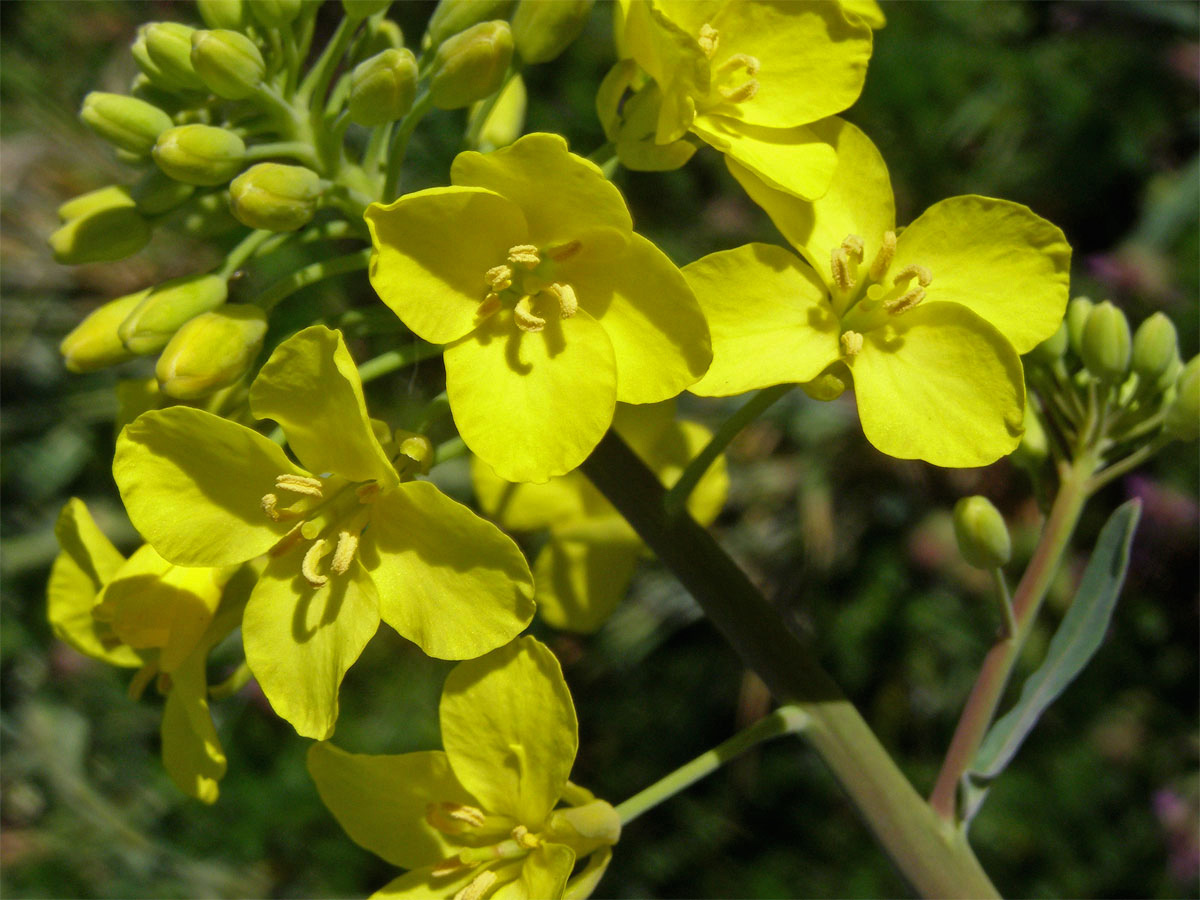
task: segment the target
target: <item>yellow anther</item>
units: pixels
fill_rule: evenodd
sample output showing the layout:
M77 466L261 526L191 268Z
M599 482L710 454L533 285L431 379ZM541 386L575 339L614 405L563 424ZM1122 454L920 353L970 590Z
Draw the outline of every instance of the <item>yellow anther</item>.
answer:
M430 873L435 877L443 876L454 872L466 867L468 864L463 862L457 855L446 858L434 865Z
M561 317L565 319L573 317L578 310L578 300L572 286L566 283L552 283L545 290L557 299L559 304Z
M535 849L541 845L542 841L538 836L531 834L526 826L522 825L518 825L511 831L511 838L520 846L527 849Z
M496 292L502 291L510 287L512 283L513 271L510 266L502 264L491 268L485 274L485 281L492 290Z
M700 47L706 58L711 59L715 53L719 43L719 34L717 30L707 23L701 26L697 40Z
M928 287L932 280L932 275L929 269L921 265L915 264L910 264L899 271L896 275L893 281L893 285L898 285L914 276L922 287Z
M855 234L850 234L842 241L841 248L845 250L849 256L857 262L862 262L864 257L864 242L862 238Z
M538 248L533 245L516 245L509 249L507 259L509 264L531 270L537 267L542 262Z
M489 317L499 311L502 306L502 301L498 294L492 292L487 294L485 298L478 306L475 314L477 318L484 319Z
M544 330L546 320L532 313L531 296L525 295L516 304L513 311L514 320L521 330L530 333L535 333Z
M457 835L484 825L486 817L483 811L473 806L449 802L426 804L426 820L432 827L445 834Z
M880 248L870 267L869 274L872 281L881 282L894 256L896 247L896 236L894 232L889 230L884 233Z
M839 341L841 349L843 355L852 358L858 354L862 348L864 340L863 335L857 332L851 330L843 333L840 337Z
M266 515L276 522L280 519L280 515L276 508L278 500L277 496L272 493L267 493L261 499L261 505Z
M754 79L750 79L738 87L730 89L720 89L721 96L727 101L731 103L738 103L750 100L756 95L759 88L759 83Z
M302 562L301 569L302 574L312 587L319 588L328 583L328 578L317 572L317 566L321 560L328 552L326 540L322 538L315 541L306 552Z
M491 869L481 872L465 887L455 894L453 900L481 900L488 890L492 888L498 879L497 875Z
M311 477L285 473L278 475L274 484L277 489L289 491L295 493L322 498L322 483L319 479Z
M760 62L755 57L742 53L731 55L718 69L718 73L727 73L732 72L740 68L744 68L749 76L753 76L757 74L761 66Z
M357 549L359 539L357 533L341 530L331 564L331 570L337 574L343 574L348 570Z
M893 315L898 315L905 312L919 304L924 298L926 293L923 287L916 287L897 298L889 301L884 302L883 307L886 312Z
M847 291L853 288L855 282L850 272L847 252L844 246L833 249L831 253L831 262L830 266L832 279L839 289Z

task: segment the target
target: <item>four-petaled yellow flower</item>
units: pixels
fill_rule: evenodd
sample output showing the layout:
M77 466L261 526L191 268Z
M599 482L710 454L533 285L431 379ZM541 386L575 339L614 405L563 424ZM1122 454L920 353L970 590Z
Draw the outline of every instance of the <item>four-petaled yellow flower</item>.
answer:
M322 799L352 839L391 863L410 870L385 886L373 897L526 900L587 896L603 874L620 833L620 822L613 807L568 780L578 747L577 722L571 698L554 654L532 637L524 637L481 658L458 664L446 679L439 708L443 750L390 755L354 755L322 742L309 749L308 765ZM576 861L590 855L587 865L571 879Z
M448 398L459 433L469 448L507 480L541 482L579 466L611 424L616 402L651 403L675 396L703 375L711 358L707 330L701 311L677 268L652 243L632 231L632 219L619 192L592 163L570 153L558 135L532 134L493 154L460 153L450 169L453 186L410 193L387 205L372 205L365 213L375 247L370 269L371 282L383 301L423 340L448 345L444 353Z
M633 529L580 471L573 472L544 484L512 484L501 480L476 458L472 466L472 479L481 508L507 531L533 531L548 529L548 537L533 563L536 602L540 617L554 628L586 633L597 630L610 616L626 593L639 557L649 552ZM692 458L707 444L712 435L702 424L675 420L675 401L642 406L619 405L612 426L668 488L674 484ZM715 520L725 502L729 481L723 456L711 465L688 498L688 511L704 526Z
M334 731L339 683L383 620L430 655L447 659L471 658L508 642L528 624L534 611L529 567L515 544L494 526L445 496L429 482L413 480L430 448L424 438L406 440L390 453L374 431L388 429L369 418L357 372L340 333L315 325L280 343L250 388L250 407L256 417L275 419L304 468L292 462L279 446L249 428L189 407L146 412L123 430L117 446L113 472L133 524L164 558L182 566L226 566L269 554L269 560L247 603L242 629L247 662L274 709L303 735L323 740Z
M833 118L816 129L838 149L839 173L827 195L809 204L773 188L747 169L731 162L730 170L809 264L781 248L757 243L707 256L683 270L709 320L715 355L710 371L690 390L704 396L725 396L780 383L820 380L812 390L835 394L852 377L864 434L882 452L950 467L983 466L1014 450L1022 433L1024 386L1019 353L1025 353L1057 330L1067 302L1070 250L1062 231L1020 204L972 195L937 202L903 231L896 230L893 199L886 166L873 144L854 126Z
M637 169L671 169L683 164L695 148L684 136L694 135L783 191L808 199L820 196L829 186L836 164L835 152L809 125L849 107L861 92L872 47L871 26L857 15L846 15L838 3L806 0L629 0L624 6L619 42L628 56L609 73L597 96L597 110L624 165ZM639 68L653 80L627 99L625 90L636 86Z

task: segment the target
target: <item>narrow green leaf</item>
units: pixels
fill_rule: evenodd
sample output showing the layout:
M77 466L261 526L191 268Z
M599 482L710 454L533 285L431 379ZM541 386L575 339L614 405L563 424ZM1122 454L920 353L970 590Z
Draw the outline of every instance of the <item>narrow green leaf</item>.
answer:
M1043 665L1025 682L1017 704L991 727L972 765L970 776L980 779L993 779L1003 771L1044 711L1079 674L1099 648L1107 629L1128 565L1130 547L1140 513L1140 500L1134 499L1125 503L1114 512L1102 530L1073 602L1051 642Z

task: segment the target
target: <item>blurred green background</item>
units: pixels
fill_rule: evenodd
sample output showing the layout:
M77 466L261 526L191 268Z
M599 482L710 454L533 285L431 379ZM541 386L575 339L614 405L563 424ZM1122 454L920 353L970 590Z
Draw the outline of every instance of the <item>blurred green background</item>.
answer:
M129 174L74 118L87 90L124 90L134 69L126 49L138 24L155 18L194 22L189 3L4 2L0 51L0 245L2 249L0 643L0 893L9 897L322 897L367 895L395 873L349 840L322 807L302 764L306 742L273 715L253 685L214 708L231 769L212 808L184 800L158 763L159 699L127 700L126 677L53 641L44 617L44 581L56 550L52 523L68 496L82 496L123 550L136 544L109 475L116 374L67 375L55 349L62 336L99 301L216 261L215 249L161 234L137 257L110 266L56 267L44 242L62 200ZM1198 351L1200 163L1197 156L1198 8L1195 3L952 2L888 4L862 100L846 114L878 143L892 171L901 223L944 196L977 192L1021 201L1063 227L1074 247L1073 293L1113 299L1134 321L1162 309L1178 324L1185 359ZM1034 544L1038 513L1023 475L1005 462L980 470L946 471L880 457L863 439L848 400L821 405L796 394L778 405L730 448L734 486L715 532L842 684L921 791L929 790L959 709L994 630L983 578L957 561L947 511L959 495L984 492L1010 517L1020 563ZM1127 495L1146 504L1128 583L1102 651L1029 739L972 828L980 858L1006 896L1196 896L1199 888L1197 448L1175 444L1150 465L1107 489L1086 514L1071 571L1064 574L1022 665L1035 666L1103 519ZM908 893L813 753L792 739L759 749L628 827L598 895L616 897L894 896ZM760 716L770 701L667 573L648 562L623 608L598 635L584 639L536 630L560 654L579 709L582 743L574 779L616 803ZM679 173L618 173L639 227L680 263L752 240L779 240L766 217L743 196L714 152L703 151ZM346 680L337 743L356 752L401 752L437 742L433 712L444 671L384 628ZM582 154L604 142L591 105L598 82L612 62L610 10L599 4L582 39L556 62L529 71L529 130L560 130ZM463 117L441 113L413 140L411 188L444 182ZM370 301L365 277L321 284L288 302L273 330ZM415 375L407 371L373 385L372 408L402 417ZM397 2L392 13L414 47L433 5ZM687 415L715 424L738 403L682 402ZM232 643L213 656L213 678L229 673L241 657ZM451 465L441 483L465 497L465 468ZM355 346L359 360L388 346L387 335ZM319 21L327 34L338 11L330 5Z

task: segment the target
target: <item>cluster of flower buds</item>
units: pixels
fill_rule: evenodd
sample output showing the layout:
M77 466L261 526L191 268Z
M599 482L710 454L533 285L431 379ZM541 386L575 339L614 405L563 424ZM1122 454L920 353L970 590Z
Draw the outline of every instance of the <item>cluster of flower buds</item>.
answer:
M1149 316L1133 331L1124 313L1108 300L1096 304L1084 296L1071 300L1064 321L1057 333L1030 352L1024 361L1031 394L1026 416L1026 435L1014 459L1034 470L1051 456L1060 461L1092 460L1104 481L1133 467L1173 440L1194 441L1200 434L1200 356L1185 363L1181 359L1175 326L1162 311Z

